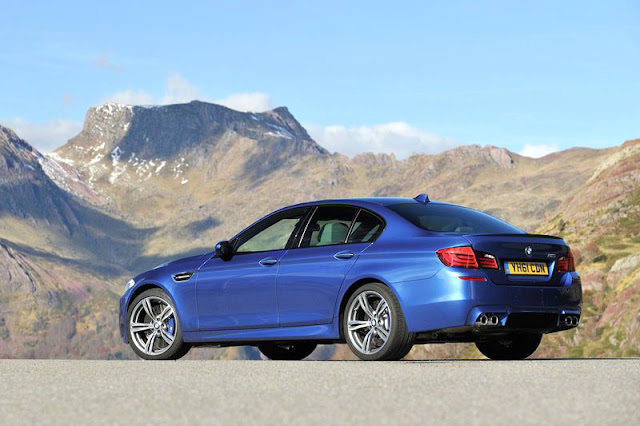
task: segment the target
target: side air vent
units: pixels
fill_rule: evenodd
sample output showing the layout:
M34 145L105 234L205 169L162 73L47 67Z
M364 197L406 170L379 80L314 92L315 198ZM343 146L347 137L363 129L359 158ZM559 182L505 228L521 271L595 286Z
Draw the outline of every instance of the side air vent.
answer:
M187 281L191 278L194 273L193 271L188 271L190 272L183 272L175 274L173 276L174 281L179 282Z

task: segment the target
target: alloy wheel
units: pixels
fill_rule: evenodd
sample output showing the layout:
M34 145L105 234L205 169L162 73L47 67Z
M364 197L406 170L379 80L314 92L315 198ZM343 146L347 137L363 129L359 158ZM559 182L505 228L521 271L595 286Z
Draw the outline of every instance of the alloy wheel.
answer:
M347 325L347 330L351 342L358 351L366 355L371 355L376 353L382 349L389 339L391 330L391 317L388 303L380 293L372 290L368 290L359 294L351 303L348 310Z
M171 348L175 340L176 324L176 320L174 311L170 304L165 300L157 296L149 296L140 300L135 306L130 315L129 328L132 339L138 350L147 355L154 356L162 354Z

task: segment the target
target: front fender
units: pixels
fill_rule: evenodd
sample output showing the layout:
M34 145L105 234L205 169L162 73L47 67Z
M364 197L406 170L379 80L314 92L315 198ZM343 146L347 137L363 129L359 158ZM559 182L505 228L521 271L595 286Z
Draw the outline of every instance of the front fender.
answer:
M197 305L195 299L195 285L197 277L195 273L188 281L176 282L171 278L173 274L171 273L165 274L144 274L136 278L136 284L124 294L120 300L120 320L122 329L127 320L127 312L130 305L134 298L142 291L147 288L159 288L165 292L175 307L175 312L178 320L183 331L197 331L198 327ZM124 338L126 341L126 332L120 331Z

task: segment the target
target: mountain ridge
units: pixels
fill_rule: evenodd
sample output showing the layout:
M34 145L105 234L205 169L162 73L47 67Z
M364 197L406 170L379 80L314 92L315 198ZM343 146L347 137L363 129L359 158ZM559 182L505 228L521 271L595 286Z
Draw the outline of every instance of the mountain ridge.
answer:
M10 129L0 126L0 199L4 200L0 208L0 212L4 212L10 215L34 221L44 221L47 225L61 228L70 234L78 230L82 233L81 224L65 192L59 189L57 185L49 179L40 164L41 154L25 141L21 139Z
M46 349L32 350L57 335L61 340L54 354L70 353L74 357L132 357L131 351L117 343L117 330L104 328L109 321L116 322L116 303L123 284L133 275L172 258L209 250L216 241L228 238L259 217L282 206L315 199L363 196L409 196L428 191L430 198L461 204L489 212L531 232L543 231L564 236L577 252L587 293L601 287L603 293L590 293L586 297L585 327L568 337L551 336L545 355L616 353L595 336L605 328L600 313L616 320L615 331L629 337L620 344L620 354L631 349L640 339L629 314L601 306L604 300L620 306L640 288L639 267L633 260L640 249L635 240L640 232L634 223L639 203L633 196L639 187L637 141L606 149L571 148L535 160L492 145L465 145L433 155L415 154L400 161L392 154L363 153L350 158L338 153L330 153L315 142L285 106L261 113L245 113L203 102L147 107L106 104L90 108L82 132L49 155L41 155L24 140L8 146L18 136L5 130L0 150L0 193L10 203L19 203L24 191L14 191L9 180L24 176L46 184L48 196L61 195L85 231L60 237L41 222L29 220L31 213L39 211L35 199L15 206L22 215L0 216L0 237L7 256L0 255L0 263L13 271L12 277L0 275L0 320L11 337L20 330L27 338L3 346L0 341L0 356L46 356ZM25 279L21 270L30 272L41 297L54 285L58 299L65 301L52 316L50 305L33 302L15 287ZM193 357L255 357L255 351L230 349L218 351L194 351ZM417 348L412 356L473 356L467 348L446 350ZM595 197L604 188L621 188L613 199ZM348 357L339 347L325 351L322 356ZM624 235L625 248L616 249L612 235ZM16 312L23 310L29 318L46 317L52 319L43 325ZM10 164L17 173L2 172L2 164ZM95 343L99 351L86 347L82 339ZM71 322L63 316L80 308ZM591 348L584 340L588 337L599 343ZM18 151L18 157L1 148L5 146ZM601 255L608 256L604 262L595 260Z

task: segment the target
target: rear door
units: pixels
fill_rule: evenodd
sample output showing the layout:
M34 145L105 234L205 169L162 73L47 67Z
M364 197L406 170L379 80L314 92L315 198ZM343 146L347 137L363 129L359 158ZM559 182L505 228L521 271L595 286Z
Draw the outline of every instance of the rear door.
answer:
M291 249L281 258L277 281L278 302L281 326L291 326L330 323L333 319L335 303L344 278L356 261L359 254L375 240L382 230L382 221L373 215L355 207L343 205L339 206L319 206L313 214L300 240L298 247Z

